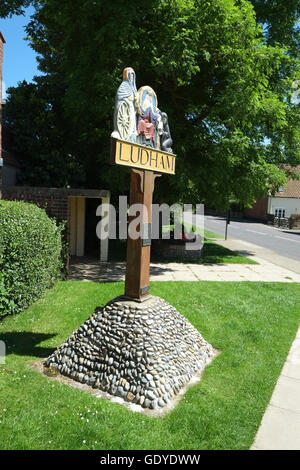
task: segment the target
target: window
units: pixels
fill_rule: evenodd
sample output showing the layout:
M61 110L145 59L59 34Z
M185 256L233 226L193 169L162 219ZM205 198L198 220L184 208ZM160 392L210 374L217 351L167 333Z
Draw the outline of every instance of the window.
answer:
M275 217L284 218L285 216L285 209L281 208L275 208Z

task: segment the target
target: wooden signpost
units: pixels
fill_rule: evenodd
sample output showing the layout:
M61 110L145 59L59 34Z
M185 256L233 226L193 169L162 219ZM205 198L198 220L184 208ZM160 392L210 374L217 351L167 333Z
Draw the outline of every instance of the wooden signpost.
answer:
M145 209L141 215L142 223L140 230L140 238L134 239L128 235L127 242L127 258L125 288L125 296L134 300L143 301L149 298L151 235L152 201L155 179L163 173L175 175L175 162L176 158L171 149L172 141L169 129L167 115L158 109L156 94L150 87L146 86L137 91L135 84L135 74L132 68L125 68L123 74L123 81L118 90L116 100L114 119L115 129L111 136L111 163L131 167L130 186L130 207L134 204L142 204ZM129 219L129 225L133 217L132 215Z

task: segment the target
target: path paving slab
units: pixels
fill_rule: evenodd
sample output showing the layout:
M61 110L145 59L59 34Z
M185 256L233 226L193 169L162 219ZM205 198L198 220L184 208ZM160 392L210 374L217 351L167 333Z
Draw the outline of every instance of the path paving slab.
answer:
M300 450L300 413L295 413L295 412L269 405L262 421L261 426L252 447L253 450Z
M300 282L300 275L287 269L281 268L259 258L255 258L261 264L257 265L224 264L220 265L214 265L174 263L151 263L150 275L152 281L168 281L172 280L183 281L197 281L201 280L214 281L251 281L274 282ZM71 259L69 277L70 280L81 280L97 282L113 282L125 280L126 262L109 262L101 263L96 260L80 260L76 259Z
M300 327L296 336L274 390L269 404L264 415L259 429L251 450L300 450Z
M222 240L216 239L215 241L220 245L224 247L232 250L251 258L256 261L260 259L270 263L279 267L283 267L300 275L300 261L295 260L290 258L279 255L273 251L263 247L247 242L229 238L231 239L226 240Z
M300 379L291 378L282 374L279 378L270 402L270 406L271 405L284 409L300 413Z

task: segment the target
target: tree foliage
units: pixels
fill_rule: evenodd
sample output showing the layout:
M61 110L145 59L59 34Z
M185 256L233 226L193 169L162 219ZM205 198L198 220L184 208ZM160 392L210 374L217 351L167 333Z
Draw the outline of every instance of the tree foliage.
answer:
M258 22L264 25L265 29L265 35L268 43L273 44L279 43L286 44L299 51L299 39L300 25L299 21L300 11L300 0L281 0L277 1L259 0L251 0L255 10Z
M33 4L33 0L1 0L0 7L0 17L4 18L9 17L10 17L15 14L20 15L24 14L24 9L28 7L32 2Z
M68 174L71 159L74 168L82 168L82 183L89 187L106 187L118 192L128 189L129 180L127 170L109 166L109 150L115 92L121 81L122 69L129 65L135 69L138 87L147 84L157 91L160 109L168 113L177 161L177 176L160 178L156 193L161 200L180 200L225 206L231 196L248 205L268 190L285 184L285 173L277 167L281 163L296 164L300 162L299 145L299 108L292 98L292 83L298 78L299 66L284 35L280 45L275 42L275 31L279 38L280 33L270 9L267 17L262 7L266 2L223 0L150 0L146 3L101 0L41 0L27 29L31 45L38 54L39 66L44 75L36 86L37 94L41 93L41 82L47 83L49 105L57 104L51 108L57 134L63 135L63 146L58 138L57 144L50 140ZM260 22L268 21L269 28L264 34L256 19L256 13ZM74 184L71 171L67 182ZM295 13L292 9L286 18L292 18ZM17 92L11 89L11 102ZM14 123L13 105L10 111Z
M53 93L47 81L43 79L37 79L37 83L20 82L18 87L7 89L10 98L4 108L3 119L13 136L14 149L23 156L20 162L24 164L19 179L19 183L33 186L58 187L67 187L70 178L81 183L80 169L68 151L68 130L58 103L55 99L60 97L61 90L58 94Z

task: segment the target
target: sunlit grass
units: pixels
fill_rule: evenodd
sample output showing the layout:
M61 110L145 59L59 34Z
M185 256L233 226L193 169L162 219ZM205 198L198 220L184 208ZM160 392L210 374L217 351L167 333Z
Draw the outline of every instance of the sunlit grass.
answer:
M46 357L89 317L96 307L123 293L124 283L109 283L105 284L73 281L59 283L26 311L16 316L8 317L0 323L0 337L7 345L7 359L5 365L0 365L0 403L1 449L246 449L250 448L280 372L300 322L300 284L233 282L152 282L151 292L164 298L177 308L221 354L208 366L200 383L190 389L178 406L169 414L159 419L131 412L121 406L102 399L97 399L87 393L55 381L31 369L32 362Z

